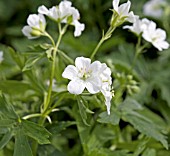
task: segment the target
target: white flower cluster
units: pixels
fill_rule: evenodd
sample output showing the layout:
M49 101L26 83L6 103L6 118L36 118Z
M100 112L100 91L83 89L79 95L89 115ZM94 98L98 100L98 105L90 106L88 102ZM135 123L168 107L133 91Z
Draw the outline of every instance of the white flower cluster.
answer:
M38 12L45 15L54 20L58 22L70 24L75 26L74 36L80 36L82 31L84 30L85 26L85 25L80 23L78 20L80 19L80 15L78 10L70 5L72 5L73 4L69 1L65 0L63 1L58 5L60 6L53 6L52 8L48 9L43 5L38 8Z
M144 6L143 7L143 11L145 15L150 16L157 18L161 17L163 13L163 6L167 5L166 4L166 1L164 0L151 0L147 2L146 2Z
M75 37L80 36L82 31L85 29L85 25L80 23L78 20L80 19L80 15L78 10L70 5L72 5L73 4L69 1L65 0L63 2L62 0L58 6L54 6L48 10L44 5L43 7L43 5L38 8L38 16L37 14L29 15L28 19L27 20L28 25L23 28L22 30L23 34L29 38L30 39L32 39L40 37L45 31L46 25L46 21L44 15L48 16L51 19L56 21L57 22L64 23L70 25L74 25L75 27L74 35Z
M4 60L3 55L3 51L0 51L0 63Z
M62 75L63 77L68 79L71 80L68 85L67 88L70 93L75 94L77 95L82 93L83 92L85 88L92 94L94 94L100 92L104 95L105 99L105 103L107 107L107 111L109 115L110 113L110 105L113 94L111 91L111 86L112 82L111 75L111 71L109 67L104 63L98 62L100 61L94 61L92 64L91 61L89 58L81 57L77 57L75 61L75 66L72 65L68 65L65 69Z
M132 26L125 26L122 28L127 29L128 29L134 33L138 36L141 34L142 34L142 36L145 40L149 42L160 51L162 51L164 49L168 49L169 47L169 43L165 41L166 37L166 33L163 29L157 28L156 27L156 23L145 18L141 20L137 18L136 19Z

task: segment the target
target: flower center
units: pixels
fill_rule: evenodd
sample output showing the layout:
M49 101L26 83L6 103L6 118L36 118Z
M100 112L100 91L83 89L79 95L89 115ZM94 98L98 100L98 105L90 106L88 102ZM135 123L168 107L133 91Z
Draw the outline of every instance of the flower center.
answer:
M78 77L84 80L85 80L91 76L92 71L88 69L85 67L86 68L82 68L79 70Z

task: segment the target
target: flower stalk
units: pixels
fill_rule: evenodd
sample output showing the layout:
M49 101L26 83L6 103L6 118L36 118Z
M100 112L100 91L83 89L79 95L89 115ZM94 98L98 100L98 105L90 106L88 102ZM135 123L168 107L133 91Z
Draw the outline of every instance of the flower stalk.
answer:
M113 27L111 26L106 33L105 35L103 31L103 33L102 37L97 45L93 51L90 58L92 61L93 59L101 45L102 45L104 41L110 38L112 34L116 27Z

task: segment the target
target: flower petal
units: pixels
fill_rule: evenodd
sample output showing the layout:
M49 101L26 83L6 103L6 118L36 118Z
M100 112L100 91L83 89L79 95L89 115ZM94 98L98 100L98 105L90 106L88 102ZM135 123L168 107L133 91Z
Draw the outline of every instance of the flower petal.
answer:
M118 11L118 13L122 16L128 16L129 8L130 10L131 3L129 0L128 2L123 4L119 6Z
M41 24L46 25L46 21L44 15L40 14L38 14L39 18L39 22L42 22L41 23ZM40 23L39 23L39 24L40 24Z
M110 115L110 111L111 103L112 95L110 96L105 97L105 104L107 108L107 112L109 116Z
M138 15L134 15L133 11L131 11L128 15L127 19L126 20L131 23L133 23L140 18L139 17Z
M164 49L168 49L169 47L169 43L165 41L157 41L152 43L154 47L155 47L160 51L162 51Z
M102 71L100 71L102 66L102 65L100 61L95 61L91 64L90 68L93 72L93 74L97 74L98 73Z
M44 5L40 6L38 9L38 13L46 15L48 15L49 11Z
M72 94L78 95L82 93L85 88L85 84L82 80L78 79L70 81L67 87L68 91Z
M78 72L76 67L72 65L68 65L65 69L63 73L62 72L62 77L72 80L77 78Z
M38 36L33 36L31 35L32 29L30 26L24 26L22 30L22 32L26 37L27 35L28 39L34 39L40 37Z
M165 40L166 38L166 32L163 30L159 28L155 30L157 31L155 32L157 37L158 38L160 39L158 40Z
M36 14L33 14L29 15L29 16L27 20L28 25L32 27L40 28L39 25L39 16Z
M99 77L90 77L90 78L86 80L86 87L88 91L92 94L98 93L100 91L101 87L101 81Z
M89 69L91 61L89 58L81 57L77 57L75 61L75 65L79 70L84 69L84 68Z
M118 12L118 8L119 2L121 0L113 0L112 5L113 5L113 9L117 12Z
M85 26L86 25L82 24L76 20L74 22L75 28L74 35L75 37L80 36L82 31L85 29Z

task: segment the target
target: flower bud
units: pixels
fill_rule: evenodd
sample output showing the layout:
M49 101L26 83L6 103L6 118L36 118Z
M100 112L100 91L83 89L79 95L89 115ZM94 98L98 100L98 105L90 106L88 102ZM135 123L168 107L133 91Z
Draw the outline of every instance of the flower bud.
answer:
M137 85L137 82L134 80L130 80L129 83L131 85Z
M36 29L32 29L32 32L31 30L30 34L35 37L39 37L42 33L41 31Z
M137 86L131 86L131 89L133 93L139 93L140 92L140 88Z
M130 80L134 79L133 78L133 76L131 75L127 75L127 79Z

